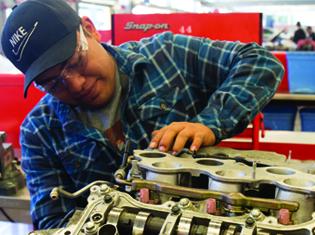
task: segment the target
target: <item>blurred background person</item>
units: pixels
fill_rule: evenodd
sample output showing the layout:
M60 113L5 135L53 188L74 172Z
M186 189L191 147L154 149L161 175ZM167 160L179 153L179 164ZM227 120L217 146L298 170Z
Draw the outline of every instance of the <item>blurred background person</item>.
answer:
M307 34L307 38L311 39L311 40L315 41L315 33L313 31L311 26L307 26L306 30Z
M309 25L306 29L307 34L305 39L300 39L297 44L297 50L310 51L314 51L315 49L315 34L312 30L312 27L310 26Z
M292 37L292 41L296 43L297 45L298 43L298 41L306 38L306 34L303 28L302 27L300 22L297 22L296 24L297 28L295 32L294 31L294 36Z

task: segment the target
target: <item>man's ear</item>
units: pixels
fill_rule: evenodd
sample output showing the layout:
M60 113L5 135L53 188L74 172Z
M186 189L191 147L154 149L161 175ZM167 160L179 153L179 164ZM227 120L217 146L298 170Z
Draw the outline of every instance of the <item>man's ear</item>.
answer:
M96 29L93 23L90 18L86 17L88 16L83 16L81 19L81 24L82 26L85 30L86 31L90 34L89 36L93 37L96 41L101 42L101 35Z

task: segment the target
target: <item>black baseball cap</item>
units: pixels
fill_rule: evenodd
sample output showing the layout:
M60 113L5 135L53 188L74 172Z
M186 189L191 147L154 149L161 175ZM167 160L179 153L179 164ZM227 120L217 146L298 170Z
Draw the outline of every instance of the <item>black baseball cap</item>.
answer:
M5 23L2 34L1 41L3 51L7 58L25 75L24 86L24 97L26 97L28 88L35 79L39 75L48 69L68 59L73 55L76 45L76 32L80 24L80 18L76 12L63 0L28 0L16 6L15 6Z

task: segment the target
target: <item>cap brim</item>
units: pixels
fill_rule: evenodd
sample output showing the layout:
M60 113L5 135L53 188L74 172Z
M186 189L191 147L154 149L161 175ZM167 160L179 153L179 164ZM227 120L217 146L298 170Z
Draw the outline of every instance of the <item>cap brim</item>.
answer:
M77 31L75 30L70 33L61 40L59 41L50 48L41 56L35 60L25 73L24 92L24 98L26 98L28 89L31 84L36 78L38 76L45 71L50 68L66 60L72 56L76 47L77 41Z

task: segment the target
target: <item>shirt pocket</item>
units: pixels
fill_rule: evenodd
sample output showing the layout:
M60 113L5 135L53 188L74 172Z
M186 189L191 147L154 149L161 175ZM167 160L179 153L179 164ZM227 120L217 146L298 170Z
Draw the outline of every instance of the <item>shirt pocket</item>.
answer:
M155 95L148 99L143 103L139 105L138 110L140 119L142 120L146 120L151 119L158 116L166 115L172 112L177 107L181 106L182 98L182 94L179 87L175 87L173 88L163 92L159 92Z

